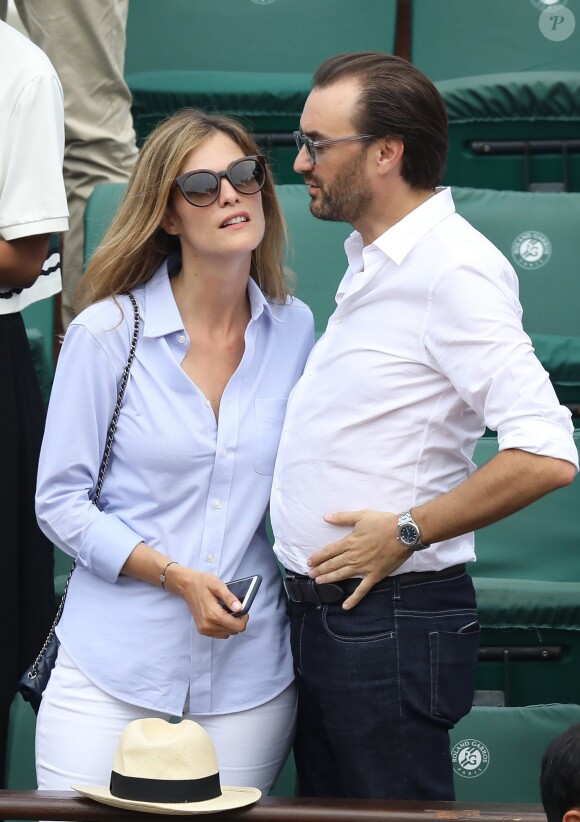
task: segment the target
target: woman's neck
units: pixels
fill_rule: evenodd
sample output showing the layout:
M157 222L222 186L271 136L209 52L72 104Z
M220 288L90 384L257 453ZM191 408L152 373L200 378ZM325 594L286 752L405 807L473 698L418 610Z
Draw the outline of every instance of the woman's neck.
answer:
M231 260L224 259L203 262L197 259L194 264L185 262L181 269L171 280L174 297L186 328L191 324L202 325L215 331L223 333L240 324L245 328L249 320L250 312L247 290L251 258L241 264L238 260L233 265Z

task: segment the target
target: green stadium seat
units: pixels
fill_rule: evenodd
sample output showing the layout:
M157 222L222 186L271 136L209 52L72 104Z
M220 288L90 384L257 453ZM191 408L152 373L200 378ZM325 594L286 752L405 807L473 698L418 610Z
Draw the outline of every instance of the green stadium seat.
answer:
M288 226L289 240L286 252L286 263L296 277L296 295L309 305L314 314L316 334L318 338L324 331L329 317L336 307L335 296L338 286L348 264L344 251L344 242L353 229L346 223L329 222L316 219L310 212L309 205L310 200L305 184L293 185L277 185L277 192Z
M285 764L274 785L270 790L269 795L282 797L289 796L295 796L297 789L297 778L294 760L293 753L291 752Z
M469 567L476 589L479 619L482 629L477 688L484 691L503 691L509 705L522 705L555 701L580 703L580 567L578 563L578 550L580 546L580 480L578 476L570 486L556 490L515 514L476 532L475 542L477 561ZM483 437L477 445L473 459L479 468L499 451L496 437ZM580 430L573 435L580 452Z
M413 0L412 11L411 59L416 66L434 81L487 73L491 70L499 72L526 71L580 70L580 28L577 24L580 11L580 0L566 0L567 9L561 16L565 20L555 19L547 0L449 0ZM540 28L540 17L543 13L542 28Z
M63 596L65 586L73 563L73 558L54 545L54 573L55 601L57 608Z
M460 721L450 733L456 800L460 802L541 803L539 780L542 754L549 743L571 726L580 722L580 704L541 704L522 707L474 707L469 714Z
M248 72L311 72L327 57L341 52L365 50L394 51L397 0L365 0L365 14L353 14L352 0L205 0L165 0L161 8L157 0L130 0L129 7L125 69L126 74L154 70L186 70Z
M394 51L397 0L366 0L365 13L352 16L351 0L177 0L165 0L162 9L156 0L129 0L125 73L133 98L133 116L138 139L142 141L155 124L184 106L196 106L211 111L219 111L239 117L254 131L265 151L271 155L277 182L293 182L292 162L295 155L290 131L297 128L304 101L309 92L312 71L328 56L346 51L369 50Z
M126 191L126 185L122 183L100 183L95 188L88 199L84 215L84 266L86 267L91 257L107 231Z
M37 790L35 763L35 740L36 716L30 705L22 700L21 695L17 694L14 699L10 711L7 744L6 759L5 788L9 790Z
M52 361L52 354L49 359L46 345L47 337L38 327L26 327L26 333L34 364L36 374L43 399L46 404L48 403L52 383L54 367Z
M453 185L508 190L559 191L580 191L580 71L532 71L470 76L438 82L437 87L445 102L449 118L449 154L444 182Z
M236 117L254 134L263 152L269 157L277 182L293 182L297 175L291 169L297 151L291 134L298 126L303 106L311 86L311 75L307 73L283 73L174 70L144 72L127 76L133 98L132 109L134 123L139 142L143 141L156 124L183 107L194 106L209 112L223 112Z
M580 566L577 549L580 545L580 474L571 485L556 490L516 513L476 532L477 561L470 570L478 578L496 578L559 583L580 586ZM487 437L479 440L472 460L480 468L498 453L498 443L496 438ZM543 602L538 601L538 613L542 613L541 608L545 606L545 615L542 620L550 619L554 609L559 608L562 603L551 600L548 595ZM570 603L567 622L580 626L580 595L575 603ZM499 614L510 605L497 597L488 604ZM580 430L576 430L573 438L580 453Z
M498 247L512 264L519 278L524 327L532 339L538 356L549 373L561 402L577 406L580 402L580 272L579 268L580 252L580 193L519 192L455 188L453 193L458 213L462 215Z
M33 352L40 345L35 356L35 363L37 370L42 369L42 384L48 381L51 385L54 366L53 347L55 334L54 323L54 310L55 300L51 297L32 304L21 311ZM28 333L33 331L36 333Z

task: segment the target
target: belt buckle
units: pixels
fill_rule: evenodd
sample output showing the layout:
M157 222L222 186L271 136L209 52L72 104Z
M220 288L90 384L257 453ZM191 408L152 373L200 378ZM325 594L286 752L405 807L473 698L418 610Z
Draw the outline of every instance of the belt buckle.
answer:
M297 599L293 596L291 588L291 584L297 581L297 577L293 575L286 574L286 575L283 579L283 584L287 595L291 602L300 602L302 599Z
M339 602L347 596L339 584L328 583L320 585L316 585L312 579L304 578L287 573L283 580L284 586L289 599L293 602L305 602L313 604L326 604ZM303 590L308 587L308 594Z

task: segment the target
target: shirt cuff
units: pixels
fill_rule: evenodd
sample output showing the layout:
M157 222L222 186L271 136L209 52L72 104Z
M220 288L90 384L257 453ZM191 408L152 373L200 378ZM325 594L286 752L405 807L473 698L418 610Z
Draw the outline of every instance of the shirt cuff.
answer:
M570 422L570 433L566 432L561 425L547 421L536 420L521 424L516 429L498 432L498 439L499 451L510 449L517 449L540 455L566 460L575 466L577 471L579 467L579 456L575 441L572 435L573 428Z
M77 557L77 564L106 581L112 583L116 581L126 560L133 550L144 538L134 531L114 515L99 512L99 516L90 526Z

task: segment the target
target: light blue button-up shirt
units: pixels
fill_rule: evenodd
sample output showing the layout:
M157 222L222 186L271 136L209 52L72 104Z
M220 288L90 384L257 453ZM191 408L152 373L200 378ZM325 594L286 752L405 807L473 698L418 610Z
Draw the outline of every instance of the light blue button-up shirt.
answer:
M124 316L112 299L88 307L69 327L58 362L39 467L36 511L44 533L78 561L57 633L62 644L84 674L107 693L132 704L180 715L189 690L192 713L225 713L246 709L272 699L293 680L282 581L263 525L288 394L301 373L314 339L312 312L296 298L283 305L268 302L252 279L248 287L251 309L242 360L223 392L218 423L209 402L180 367L190 343L172 293L166 262L148 283L134 290L142 318L140 336L98 509L91 502L120 378L128 355L134 315L128 297L117 298ZM185 601L169 592L119 573L131 551L142 540L181 564L229 580L259 573L264 577L245 632L226 641L200 636Z

